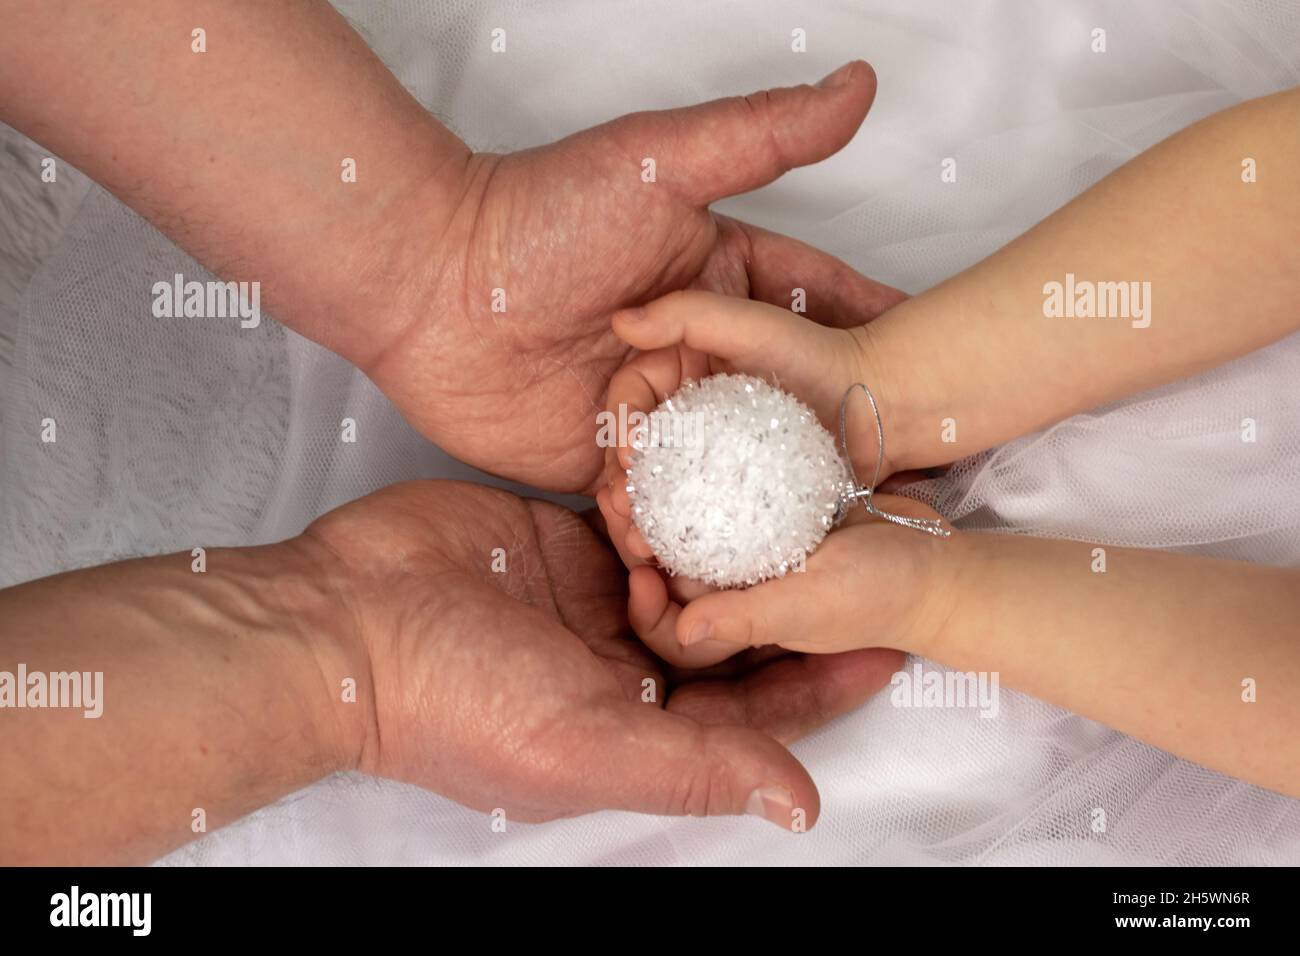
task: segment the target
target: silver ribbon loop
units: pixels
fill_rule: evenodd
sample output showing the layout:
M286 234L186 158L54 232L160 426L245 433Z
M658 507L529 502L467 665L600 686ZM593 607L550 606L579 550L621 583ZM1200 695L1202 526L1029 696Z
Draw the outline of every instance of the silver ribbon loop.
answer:
M854 501L861 501L867 512L873 516L909 528L945 538L951 536L951 531L943 527L940 520L899 515L883 511L876 507L873 500L874 490L879 480L884 460L884 440L883 423L876 399L866 384L858 382L849 387L842 398L839 411L840 442L849 468L848 489L841 496L835 519L836 523L843 519ZM846 416L849 399L856 388L861 388L870 403L875 419L878 441L878 457L872 481L866 487L859 487L848 445Z

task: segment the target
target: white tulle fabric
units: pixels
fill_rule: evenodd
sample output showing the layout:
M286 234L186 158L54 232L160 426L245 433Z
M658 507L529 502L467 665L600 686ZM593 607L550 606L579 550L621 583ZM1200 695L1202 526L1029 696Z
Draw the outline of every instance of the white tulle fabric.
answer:
M880 73L879 98L861 133L839 156L721 208L839 254L862 272L915 293L989 253L1129 158L1180 127L1240 100L1300 83L1300 4L1293 0L1074 3L724 0L674 2L401 0L383 3L337 3L412 92L476 148L501 150L536 145L623 113L812 79L851 57L867 57ZM472 474L415 435L376 390L347 364L269 321L253 335L230 323L152 320L147 290L160 276L201 274L196 264L113 199L95 190L26 293L4 390L0 502L0 584L129 555L275 540L295 533L320 512L400 478ZM1300 803L1209 772L1044 703L1004 689L997 719L982 719L975 709L895 709L885 694L795 746L824 794L821 825L799 838L748 819L679 820L613 813L493 833L487 818L417 788L353 776L332 778L172 854L165 863L1213 864L1300 863ZM963 526L1183 550L1278 564L1300 563L1300 338L1293 338L1215 371L1075 418L969 461L920 489ZM341 418L354 417L368 440L351 446L337 439ZM42 418L58 420L57 446L35 441ZM1242 449L1241 419L1255 418L1259 441ZM942 158L957 158L958 182L940 183ZM807 30L808 53L791 53L791 30ZM506 29L507 53L489 51L492 28ZM1093 28L1106 29L1107 53L1090 51Z

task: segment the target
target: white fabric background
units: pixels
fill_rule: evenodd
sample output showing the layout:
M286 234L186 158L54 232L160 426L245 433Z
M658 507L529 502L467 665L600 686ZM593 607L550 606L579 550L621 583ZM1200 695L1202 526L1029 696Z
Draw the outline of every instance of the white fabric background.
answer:
M721 208L837 253L865 273L915 293L984 256L1142 149L1211 111L1300 82L1300 0L1039 3L842 0L690 2L349 0L337 3L412 92L476 148L505 150L542 143L622 113L814 79L854 56L871 60L881 78L876 105L858 136L839 156ZM97 188L29 285L13 333L13 368L0 379L0 586L116 557L286 538L326 509L400 478L470 473L416 436L375 389L342 361L268 321L253 335L232 324L152 321L146 291L158 277L199 275L197 264ZM615 813L491 833L488 819L416 788L352 776L329 779L171 855L164 863L781 863L1027 863L1246 864L1300 862L1300 803L1208 772L1051 706L1004 689L997 720L972 710L893 709L885 694L795 746L823 792L823 820L799 838L748 819L674 820ZM1179 549L1292 565L1300 561L1299 337L1211 373L1093 413L975 459L922 490L967 526ZM337 441L338 421L353 416L368 439L353 447ZM58 452L34 438L45 415L59 420ZM1237 429L1246 415L1259 421L1260 442L1243 447ZM957 157L958 183L939 182L939 161ZM508 54L489 53L489 32L507 29ZM789 51L793 28L808 30L808 54ZM1109 51L1092 54L1089 32L1105 27ZM1106 810L1106 832L1091 829L1093 807Z

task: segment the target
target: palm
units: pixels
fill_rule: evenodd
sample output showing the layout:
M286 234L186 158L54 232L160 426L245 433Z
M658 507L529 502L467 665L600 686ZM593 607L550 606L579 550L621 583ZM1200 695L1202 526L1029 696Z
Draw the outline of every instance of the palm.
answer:
M698 276L711 256L727 254L709 213L675 203L631 176L634 187L609 174L604 147L592 137L525 154L489 159L495 165L473 234L466 237L466 259L455 290L438 301L447 307L441 321L424 329L386 370L387 377L418 387L420 396L395 395L399 405L416 410L416 426L430 431L449 452L474 462L489 458L492 471L542 486L577 491L590 486L602 462L593 437L607 381L626 357L628 348L610 331L609 316L615 309L688 284ZM494 289L503 290L505 312L493 312Z
M563 509L487 488L448 482L415 482L392 487L330 513L308 531L343 559L355 584L351 593L370 654L376 728L362 768L375 774L418 783L478 809L504 808L511 819L543 819L611 807L673 813L737 812L756 783L777 778L815 812L816 792L798 762L768 735L736 724L732 715L751 713L758 728L786 738L866 698L885 681L891 668L866 656L814 674L775 670L756 684L716 678L675 691L654 659L625 629L623 567L581 518ZM782 698L754 707L746 693L779 694ZM505 572L491 569L496 548L504 549ZM817 701L817 712L807 712L807 699ZM791 693L801 680L809 693Z
M808 283L811 249L710 214L709 202L763 184L793 165L816 161L842 147L861 121L874 91L874 78L862 63L852 84L834 92L805 87L675 111L632 115L542 148L504 156L478 155L469 164L464 204L471 212L455 218L439 246L454 251L416 295L407 330L369 371L417 427L459 458L506 476L557 490L592 491L598 486L603 453L594 440L607 382L629 352L608 326L612 311L693 284L741 296ZM643 181L642 160L657 158L656 182Z

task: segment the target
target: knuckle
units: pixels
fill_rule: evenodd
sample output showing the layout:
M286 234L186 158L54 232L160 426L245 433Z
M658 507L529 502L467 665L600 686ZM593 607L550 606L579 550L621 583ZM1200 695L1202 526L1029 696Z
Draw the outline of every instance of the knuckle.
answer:
M762 140L768 151L768 158L773 174L786 166L785 153L778 138L778 125L775 121L776 102L773 91L766 90L746 95L742 100L750 114L751 119L762 131Z
M714 763L697 763L696 768L686 775L681 784L673 793L670 812L676 815L703 817L731 813L735 806L730 782L724 768Z
M769 121L773 103L773 91L764 89L742 96L741 101L755 119L764 122Z

